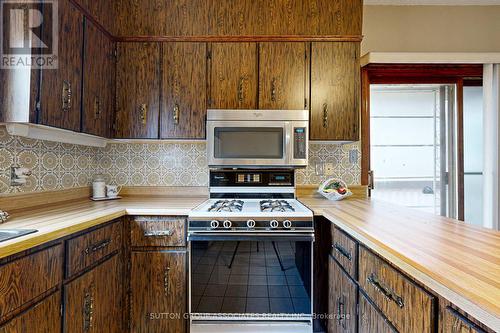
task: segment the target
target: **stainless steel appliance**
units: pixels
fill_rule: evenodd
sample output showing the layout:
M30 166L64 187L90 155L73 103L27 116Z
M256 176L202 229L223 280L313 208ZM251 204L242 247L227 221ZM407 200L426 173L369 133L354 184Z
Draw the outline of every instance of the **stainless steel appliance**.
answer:
M190 250L189 289L190 332L287 332L312 333L312 272L314 235L313 214L310 210L295 199L294 182L294 169L221 169L210 171L210 198L190 212L188 220L188 238Z
M226 166L245 166L306 167L308 160L308 137L309 115L308 110L207 110L207 154L209 166L217 167Z

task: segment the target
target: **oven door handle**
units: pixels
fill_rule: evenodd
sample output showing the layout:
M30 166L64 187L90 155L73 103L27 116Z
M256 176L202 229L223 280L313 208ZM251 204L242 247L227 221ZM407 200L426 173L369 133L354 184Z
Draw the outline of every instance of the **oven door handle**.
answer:
M219 233L204 232L200 233L192 233L188 234L188 241L304 241L313 242L315 238L313 233L278 233L280 232L269 234L271 233L254 233L250 234L246 233Z

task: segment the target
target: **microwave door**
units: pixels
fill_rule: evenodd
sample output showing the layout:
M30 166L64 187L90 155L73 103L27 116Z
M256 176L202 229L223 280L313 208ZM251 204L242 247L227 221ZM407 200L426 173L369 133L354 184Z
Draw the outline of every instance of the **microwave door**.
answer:
M287 136L288 128L286 122L278 121L209 121L207 124L207 145L209 164L211 166L243 166L248 165L257 166L261 165L266 166L284 166L288 165L288 159L289 145L287 142Z

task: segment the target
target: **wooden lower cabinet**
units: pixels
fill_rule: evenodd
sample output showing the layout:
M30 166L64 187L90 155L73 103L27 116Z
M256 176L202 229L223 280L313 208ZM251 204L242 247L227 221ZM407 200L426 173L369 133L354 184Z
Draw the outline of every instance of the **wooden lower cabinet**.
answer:
M450 306L446 306L441 309L441 332L446 333L486 333L487 331L483 329L477 324L460 312Z
M0 327L0 333L18 333L22 332L37 333L49 333L60 332L61 328L61 293L58 291L32 307L25 312L15 317L4 325Z
M131 332L138 333L179 333L186 332L186 321L184 317L186 310L187 272L187 251L151 251L149 252L131 252L130 294Z
M356 321L357 316L356 312L357 300L357 286L341 268L337 262L331 257L329 257L329 315L331 316L328 321L328 332L333 333L356 332Z
M64 322L65 332L105 333L119 333L123 332L122 323L122 267L120 259L120 255L116 255L103 263L67 284L65 287L65 315Z
M362 293L360 293L359 300L359 333L392 333L396 332L386 320L376 309L368 300Z

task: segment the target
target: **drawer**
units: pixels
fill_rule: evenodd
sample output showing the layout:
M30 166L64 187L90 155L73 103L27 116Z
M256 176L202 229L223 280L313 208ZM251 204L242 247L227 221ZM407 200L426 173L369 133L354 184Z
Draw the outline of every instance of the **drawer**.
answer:
M359 284L375 304L395 327L400 332L432 332L435 320L434 315L435 298L399 272L383 260L364 247L360 246L359 253Z
M358 243L350 237L344 232L338 228L334 226L332 229L332 247L331 254L341 265L349 274L352 278L357 279L357 271Z
M114 252L121 249L122 243L122 223L120 221L87 233L67 241L67 276L69 277L81 271L95 263L101 259Z
M183 217L159 216L139 216L132 219L131 236L131 245L137 247L147 246L159 247L182 246L186 246L186 234L185 230L186 226L186 219Z
M57 245L16 260L0 267L0 317L3 317L23 305L28 303L35 298L55 287L62 281L63 275L63 245Z

